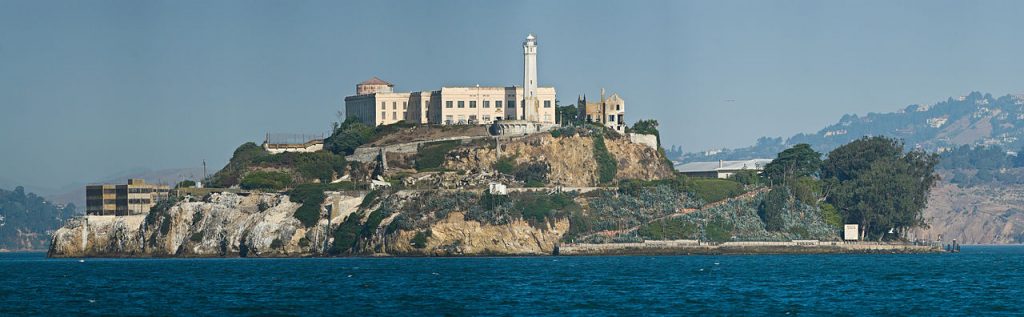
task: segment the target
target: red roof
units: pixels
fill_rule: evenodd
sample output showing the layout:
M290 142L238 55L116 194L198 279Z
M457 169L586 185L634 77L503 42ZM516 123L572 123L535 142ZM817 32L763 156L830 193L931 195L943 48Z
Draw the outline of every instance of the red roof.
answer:
M380 79L378 77L374 77L372 78L367 80L360 83L360 85L381 85L394 86L390 83Z

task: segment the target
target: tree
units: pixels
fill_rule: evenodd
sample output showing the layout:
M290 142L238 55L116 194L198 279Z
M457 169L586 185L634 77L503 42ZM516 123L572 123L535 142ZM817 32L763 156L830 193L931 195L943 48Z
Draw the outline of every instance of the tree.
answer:
M772 182L778 182L784 184L789 180L807 176L816 176L822 164L820 153L812 149L809 144L802 143L785 150L777 155L777 158L765 166L763 174L766 177Z
M640 120L634 123L632 127L627 127L626 132L629 133L637 133L642 134L655 135L657 139L657 143L660 148L660 133L658 129L659 125L658 121L654 119L648 119L646 120Z
M556 118L557 122L564 126L568 126L570 125L575 126L581 124L579 116L579 112L578 108L574 105L570 105L566 106L558 106L556 109ZM556 103L557 106L557 100Z
M831 188L832 194L827 196L827 201L837 208L846 223L860 223L862 239L891 239L905 236L909 228L926 226L922 213L927 203L928 194L939 178L934 171L939 156L921 151L903 152L903 142L885 137L865 137L833 150L823 164L821 175L827 187ZM887 235L891 229L894 235Z
M349 155L353 153L357 147L370 141L376 134L375 128L366 125L354 117L350 117L340 124L335 124L335 128L331 136L324 140L325 149L339 155Z

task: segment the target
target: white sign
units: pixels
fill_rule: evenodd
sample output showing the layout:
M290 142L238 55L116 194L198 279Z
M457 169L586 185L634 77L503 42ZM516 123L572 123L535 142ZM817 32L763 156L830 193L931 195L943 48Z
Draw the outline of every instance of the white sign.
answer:
M847 240L858 240L859 236L859 225L857 224L845 224L844 227L844 239Z

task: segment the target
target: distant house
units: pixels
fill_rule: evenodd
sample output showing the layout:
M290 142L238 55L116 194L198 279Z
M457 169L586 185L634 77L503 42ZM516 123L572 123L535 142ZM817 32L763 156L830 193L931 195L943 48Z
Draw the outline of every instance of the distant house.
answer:
M760 173L769 162L773 161L770 159L749 159L751 160L731 161L726 161L722 160L715 162L695 162L676 164L675 169L682 174L691 177L700 177L725 179L740 171L751 170Z

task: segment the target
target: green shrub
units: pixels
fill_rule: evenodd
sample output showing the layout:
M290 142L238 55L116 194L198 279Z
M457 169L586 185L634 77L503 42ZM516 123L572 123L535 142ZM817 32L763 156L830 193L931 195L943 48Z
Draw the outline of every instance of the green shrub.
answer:
M385 218L391 214L391 211L383 207L378 209L371 212L366 222L363 226L361 232L361 237L371 237L376 231L380 224Z
M702 200L706 203L710 203L719 201L737 196L743 194L744 190L742 184L734 181L721 179L709 178L694 178L689 180L688 184L689 190L693 193L695 197Z
M334 239L330 251L331 254L341 254L347 252L354 246L358 239L361 228L359 221L362 216L360 213L353 213L348 216L334 231L332 235Z
M604 136L600 134L596 134L593 136L594 146L594 156L598 166L598 171L599 182L603 184L610 182L613 180L617 172L617 162L611 154L609 153L604 141Z
M248 174L243 178L240 184L241 188L251 190L281 190L291 185L292 183L292 178L287 174L282 172L266 171L256 171Z
M758 215L764 223L766 231L780 231L784 229L784 222L783 215L789 205L789 195L788 190L784 187L777 187L770 190L761 203L758 209Z
M512 175L515 171L516 167L515 156L507 156L498 159L494 164L494 169L498 172L503 174Z
M411 240L413 247L420 249L425 248L427 244L427 239L433 234L429 229L425 231L421 231L417 232Z
M191 188L196 186L196 182L191 180L183 180L176 185L176 188Z
M561 193L549 195L529 193L531 194L516 195L513 208L521 213L523 219L535 227L540 228L546 228L547 220L565 217L575 210L579 210L580 206L575 202L570 194Z
M436 169L440 167L444 161L446 153L459 146L462 143L456 139L451 141L444 141L422 144L418 150L415 161L415 168L418 170Z
M260 157L255 159L251 162L252 166L266 167L271 168L286 168L295 170L301 176L307 180L318 180L323 183L327 183L331 181L335 173L339 174L343 173L347 163L343 156L324 151L319 152L303 153L289 152Z
M305 248L309 247L311 244L310 240L308 238L304 237L303 237L299 240L298 244L300 247Z
M837 209L832 205L828 203L822 202L820 205L820 207L822 218L827 224L836 229L843 228L844 223L841 215Z
M367 193L363 198L359 206L361 208L367 208L371 206L371 205L376 199L380 194L380 190L372 190Z
M305 184L297 186L288 193L290 201L303 204L294 212L293 216L301 222L306 227L310 227L317 224L321 218L320 207L325 199L324 190L325 186L318 184Z
M227 165L211 177L211 183L209 187L228 187L239 184L246 169L256 160L271 155L266 150L252 142L247 142L238 147L233 153L232 157Z
M368 142L376 136L376 130L372 127L365 125L355 117L350 117L340 124L335 124L335 128L331 136L324 140L324 146L326 150L339 155L350 155L354 152L356 148Z
M744 185L758 185L762 183L762 178L757 171L749 170L742 170L730 175L729 179L737 182Z
M281 239L277 238L275 238L272 242L270 246L271 248L275 249L279 249L283 247L284 245L283 241Z
M720 242L724 242L732 240L732 231L734 228L733 224L724 220L716 219L715 220L709 221L705 227L705 233L706 237L709 241Z
M651 222L641 226L637 230L637 235L646 239L658 240L694 239L698 237L700 231L698 226L691 222L677 218L670 218Z

